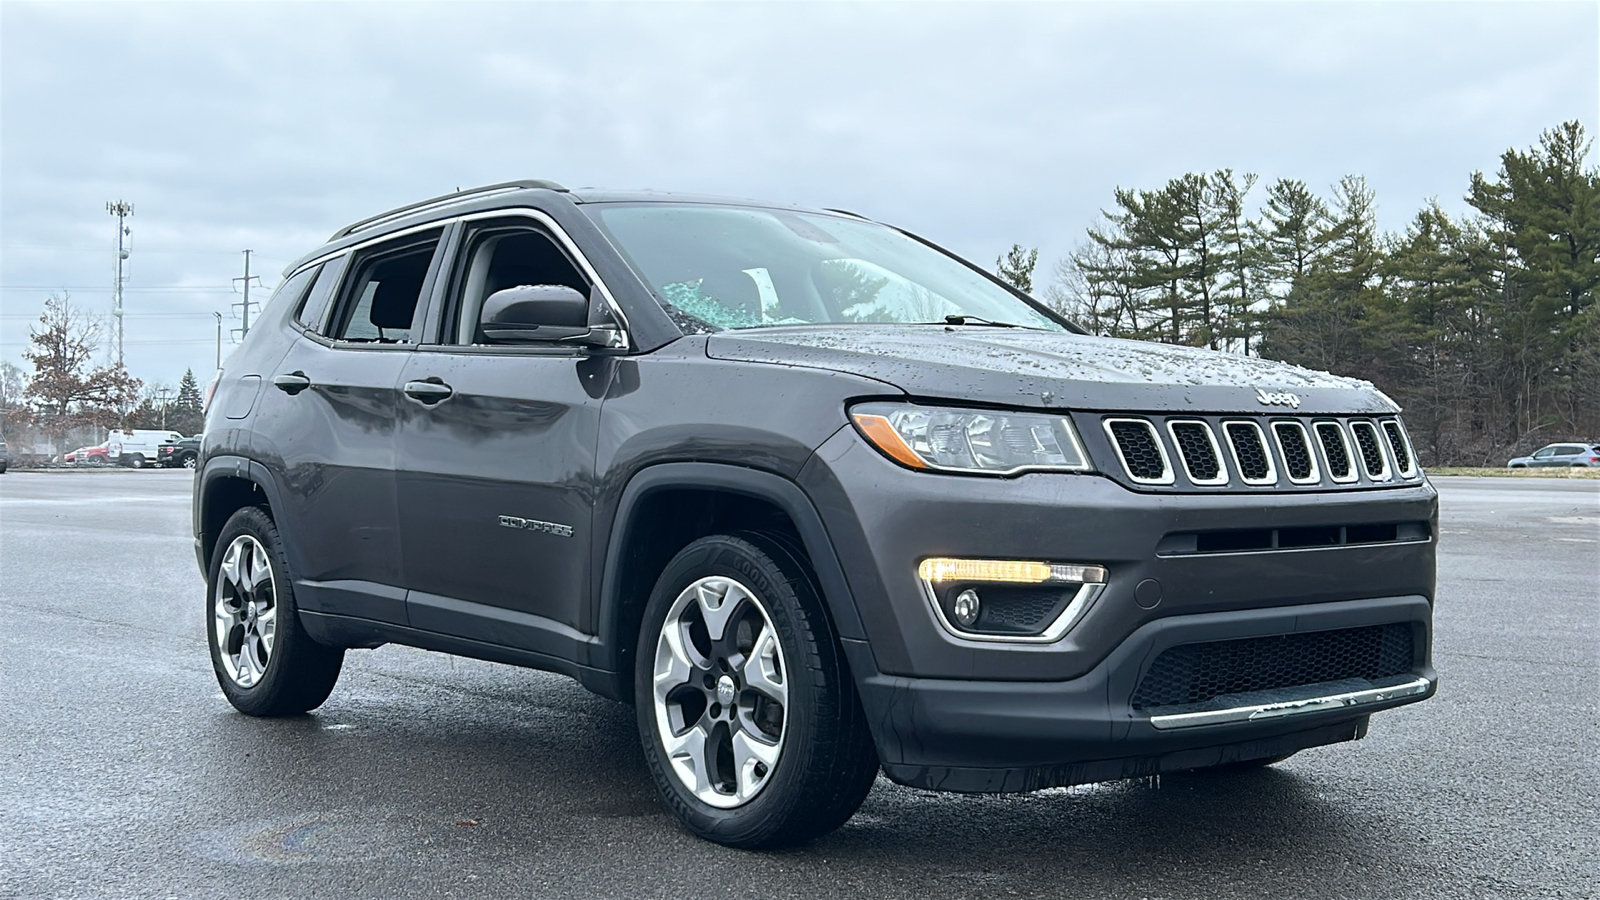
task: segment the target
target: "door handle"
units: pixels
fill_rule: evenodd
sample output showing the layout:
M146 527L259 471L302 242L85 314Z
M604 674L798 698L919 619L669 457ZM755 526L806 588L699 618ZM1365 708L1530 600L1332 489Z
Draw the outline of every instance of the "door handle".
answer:
M311 386L311 380L301 370L282 374L273 377L273 384L279 389L290 395L295 395Z
M406 382L402 391L409 397L425 405L430 406L441 402L451 397L454 393L453 389L436 376L431 376L427 379Z

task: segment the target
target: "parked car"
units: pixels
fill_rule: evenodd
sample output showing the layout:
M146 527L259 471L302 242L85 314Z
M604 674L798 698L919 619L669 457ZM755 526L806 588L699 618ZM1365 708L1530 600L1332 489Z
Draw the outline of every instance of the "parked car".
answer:
M112 461L108 447L103 445L91 447L81 447L62 456L62 463L80 466L101 467L111 465Z
M727 845L770 848L813 838L848 820L878 775L930 791L1007 792L1191 770L1264 766L1307 748L1364 737L1372 714L1433 695L1430 656L1438 497L1418 467L1396 406L1369 383L1244 356L1091 336L1032 298L920 238L852 214L666 194L565 189L548 182L519 182L448 195L353 223L295 263L215 383L193 503L196 558L209 583L204 615L217 682L234 708L257 717L305 713L330 696L347 650L392 642L564 673L599 694L633 702L646 765L667 805L692 832Z
M1570 442L1547 445L1528 456L1515 458L1508 461L1508 468L1543 467L1593 467L1600 466L1600 443L1579 443Z
M9 467L10 461L10 453L4 438L0 436L0 474L5 474Z
M106 443L111 460L122 466L138 469L157 464L159 457L159 448L162 443L175 443L182 439L182 435L174 431L142 429L115 429L109 433Z
M192 469L196 467L202 436L198 435L173 441L164 442L158 445L156 464L161 467L171 468L178 467Z

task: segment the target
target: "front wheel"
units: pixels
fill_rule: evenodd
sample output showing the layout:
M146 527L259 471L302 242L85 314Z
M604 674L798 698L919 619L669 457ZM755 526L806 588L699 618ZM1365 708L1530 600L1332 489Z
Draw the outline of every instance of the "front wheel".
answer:
M870 789L879 767L862 709L807 566L780 543L760 535L717 535L696 540L678 554L662 572L646 608L636 660L635 703L646 762L670 809L690 831L715 842L740 848L773 848L804 842L833 830L850 818Z
M184 469L193 470L197 467L197 457L194 455L185 455L182 460L181 464Z
M301 625L279 533L272 519L259 507L247 507L236 512L223 527L211 561L207 608L208 643L216 676L226 698L238 711L255 716L283 716L301 714L322 704L332 692L342 666L343 650L316 643Z

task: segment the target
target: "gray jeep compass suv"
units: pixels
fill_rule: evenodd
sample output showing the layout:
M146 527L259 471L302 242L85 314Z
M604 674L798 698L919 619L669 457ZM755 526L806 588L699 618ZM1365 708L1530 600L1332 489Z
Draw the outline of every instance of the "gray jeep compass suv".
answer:
M218 377L209 405L193 508L212 659L225 696L242 712L260 717L304 713L328 698L347 650L393 642L567 674L597 693L635 704L645 759L668 806L694 833L732 846L777 847L824 834L850 818L880 770L899 784L959 792L1011 792L1185 770L1266 765L1308 747L1362 738L1371 713L1429 697L1436 505L1392 402L1370 384L1247 357L1089 336L1028 297L917 236L850 214L693 196L593 191L530 180L459 192L356 222L289 267L258 323Z

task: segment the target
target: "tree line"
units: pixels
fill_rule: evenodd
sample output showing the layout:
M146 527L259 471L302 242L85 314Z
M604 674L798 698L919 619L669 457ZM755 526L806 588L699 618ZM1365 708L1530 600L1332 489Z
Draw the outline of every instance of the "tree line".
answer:
M1569 122L1543 133L1533 148L1506 150L1494 175L1471 174L1465 190L1471 213L1453 218L1434 200L1418 211L1402 233L1382 233L1375 222L1375 194L1361 176L1347 176L1322 195L1300 180L1282 179L1260 187L1256 176L1227 170L1181 175L1156 189L1116 189L1112 205L1059 264L1041 299L1096 334L1201 346L1265 357L1369 380L1403 406L1413 441L1427 465L1499 463L1510 453L1555 440L1600 440L1600 316L1594 300L1600 280L1600 170L1587 160L1591 147L1579 122ZM1015 246L996 266L1001 276L1020 287L1031 283L1032 264Z
M101 321L76 307L66 293L48 296L37 324L30 329L30 347L21 355L32 367L31 373L8 361L0 362L0 420L13 443L31 447L35 436L41 436L55 446L67 437L104 436L109 429L165 429L187 434L199 433L204 426L203 397L193 370L186 370L175 390L161 385L146 385L118 362L96 363L103 342ZM58 445L55 452L73 449Z

